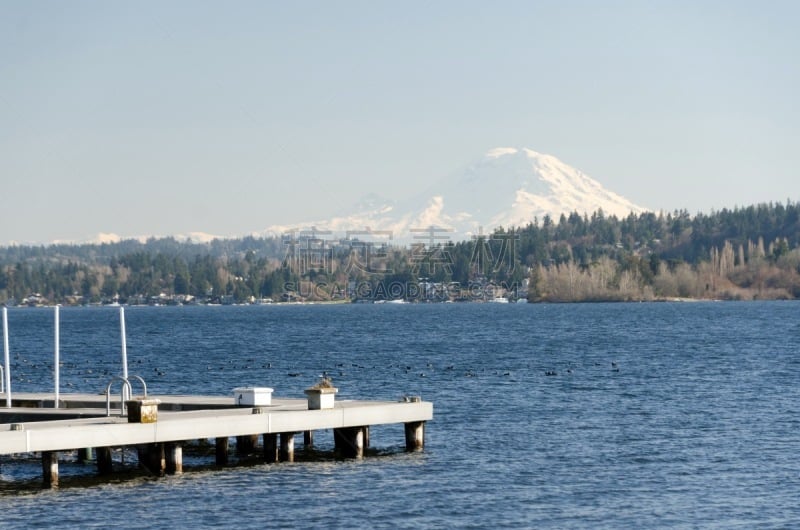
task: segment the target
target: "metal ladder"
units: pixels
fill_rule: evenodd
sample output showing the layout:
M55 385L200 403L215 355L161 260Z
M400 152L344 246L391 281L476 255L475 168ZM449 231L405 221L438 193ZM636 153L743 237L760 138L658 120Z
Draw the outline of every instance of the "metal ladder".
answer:
M143 390L143 397L147 398L147 387L143 377L136 375L132 375L127 378L120 376L114 376L107 386L105 391L106 399L106 415L111 417L111 388L114 382L118 380L123 382L120 391L120 412L121 416L126 416L127 412L125 401L132 396L132 386L129 379L136 379L142 384Z

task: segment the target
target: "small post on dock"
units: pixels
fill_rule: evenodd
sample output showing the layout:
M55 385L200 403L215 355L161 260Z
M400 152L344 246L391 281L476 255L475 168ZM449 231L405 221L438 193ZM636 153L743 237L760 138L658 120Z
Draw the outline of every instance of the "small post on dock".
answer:
M418 422L413 422L405 423L405 432L406 450L410 452L420 450L424 448L424 431L425 421L420 421Z
M221 466L227 465L228 463L229 437L218 437L215 439L216 451L216 465Z
M60 368L60 308L57 304L54 309L54 408L59 408Z
M161 402L159 399L133 399L125 401L125 407L128 413L128 423L156 423L158 420L158 407ZM122 386L124 390L127 386L129 391L130 384Z
M291 432L289 433L280 433L280 460L287 462L294 462L294 437L295 433Z
M279 455L278 436L276 433L265 433L262 435L263 443L264 459L266 463L278 463L280 459Z
M9 344L8 329L7 308L3 306L2 311L3 343L4 343L4 371L3 375L5 380L4 383L4 388L6 395L6 407L10 408L12 406L11 389L10 358Z
M53 488L58 487L59 478L58 459L58 452L54 451L44 451L41 456L42 460L43 482L43 488Z
M124 307L120 307L119 315L120 317L121 349L122 365L122 375L123 379L128 380L128 367L127 356L126 333ZM123 401L129 400L131 396L126 395L126 387L123 387Z

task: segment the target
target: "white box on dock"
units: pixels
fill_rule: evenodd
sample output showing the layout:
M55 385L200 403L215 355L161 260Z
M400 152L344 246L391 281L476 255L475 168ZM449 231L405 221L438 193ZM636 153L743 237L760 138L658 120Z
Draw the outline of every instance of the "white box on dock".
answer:
M271 405L271 397L273 390L272 388L264 387L239 387L234 389L234 401L236 405L245 406L266 406Z

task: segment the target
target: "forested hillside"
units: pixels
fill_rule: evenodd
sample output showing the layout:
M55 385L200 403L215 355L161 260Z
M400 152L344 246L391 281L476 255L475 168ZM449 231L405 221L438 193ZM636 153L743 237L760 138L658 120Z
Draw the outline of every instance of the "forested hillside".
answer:
M687 211L633 214L621 219L598 212L591 215L569 214L554 220L548 217L514 229L503 229L462 242L431 237L427 244L399 246L361 230L359 237L339 238L335 235L301 231L274 238L246 238L197 243L166 238L95 245L16 246L0 248L0 303L14 304L159 303L238 303L267 298L274 300L363 300L404 298L410 300L483 300L489 297L526 297L531 302L550 301L644 300L678 298L739 299L800 299L800 203L764 204L691 216Z

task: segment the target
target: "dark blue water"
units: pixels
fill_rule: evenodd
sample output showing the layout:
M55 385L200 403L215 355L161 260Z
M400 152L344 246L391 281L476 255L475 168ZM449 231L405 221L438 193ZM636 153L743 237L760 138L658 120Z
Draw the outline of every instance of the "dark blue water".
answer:
M385 454L358 461L323 461L241 466L216 471L201 467L176 477L123 479L82 484L71 475L91 474L91 468L62 462L62 489L38 491L39 464L2 457L0 528L72 527L181 528L347 527L422 528L454 527L567 528L716 527L725 528L783 528L800 526L800 304L753 302L559 305L472 304L126 308L129 370L146 378L150 393L205 393L229 395L235 386L273 386L276 395L297 397L326 370L340 389L337 399L376 398L393 400L412 393L434 402L436 419L427 425L425 452L405 454L401 426L374 427L370 441ZM120 367L119 312L111 308L61 309L62 391L100 392ZM9 315L14 391L52 391L52 309L11 309ZM333 445L329 430L314 439L319 446Z

